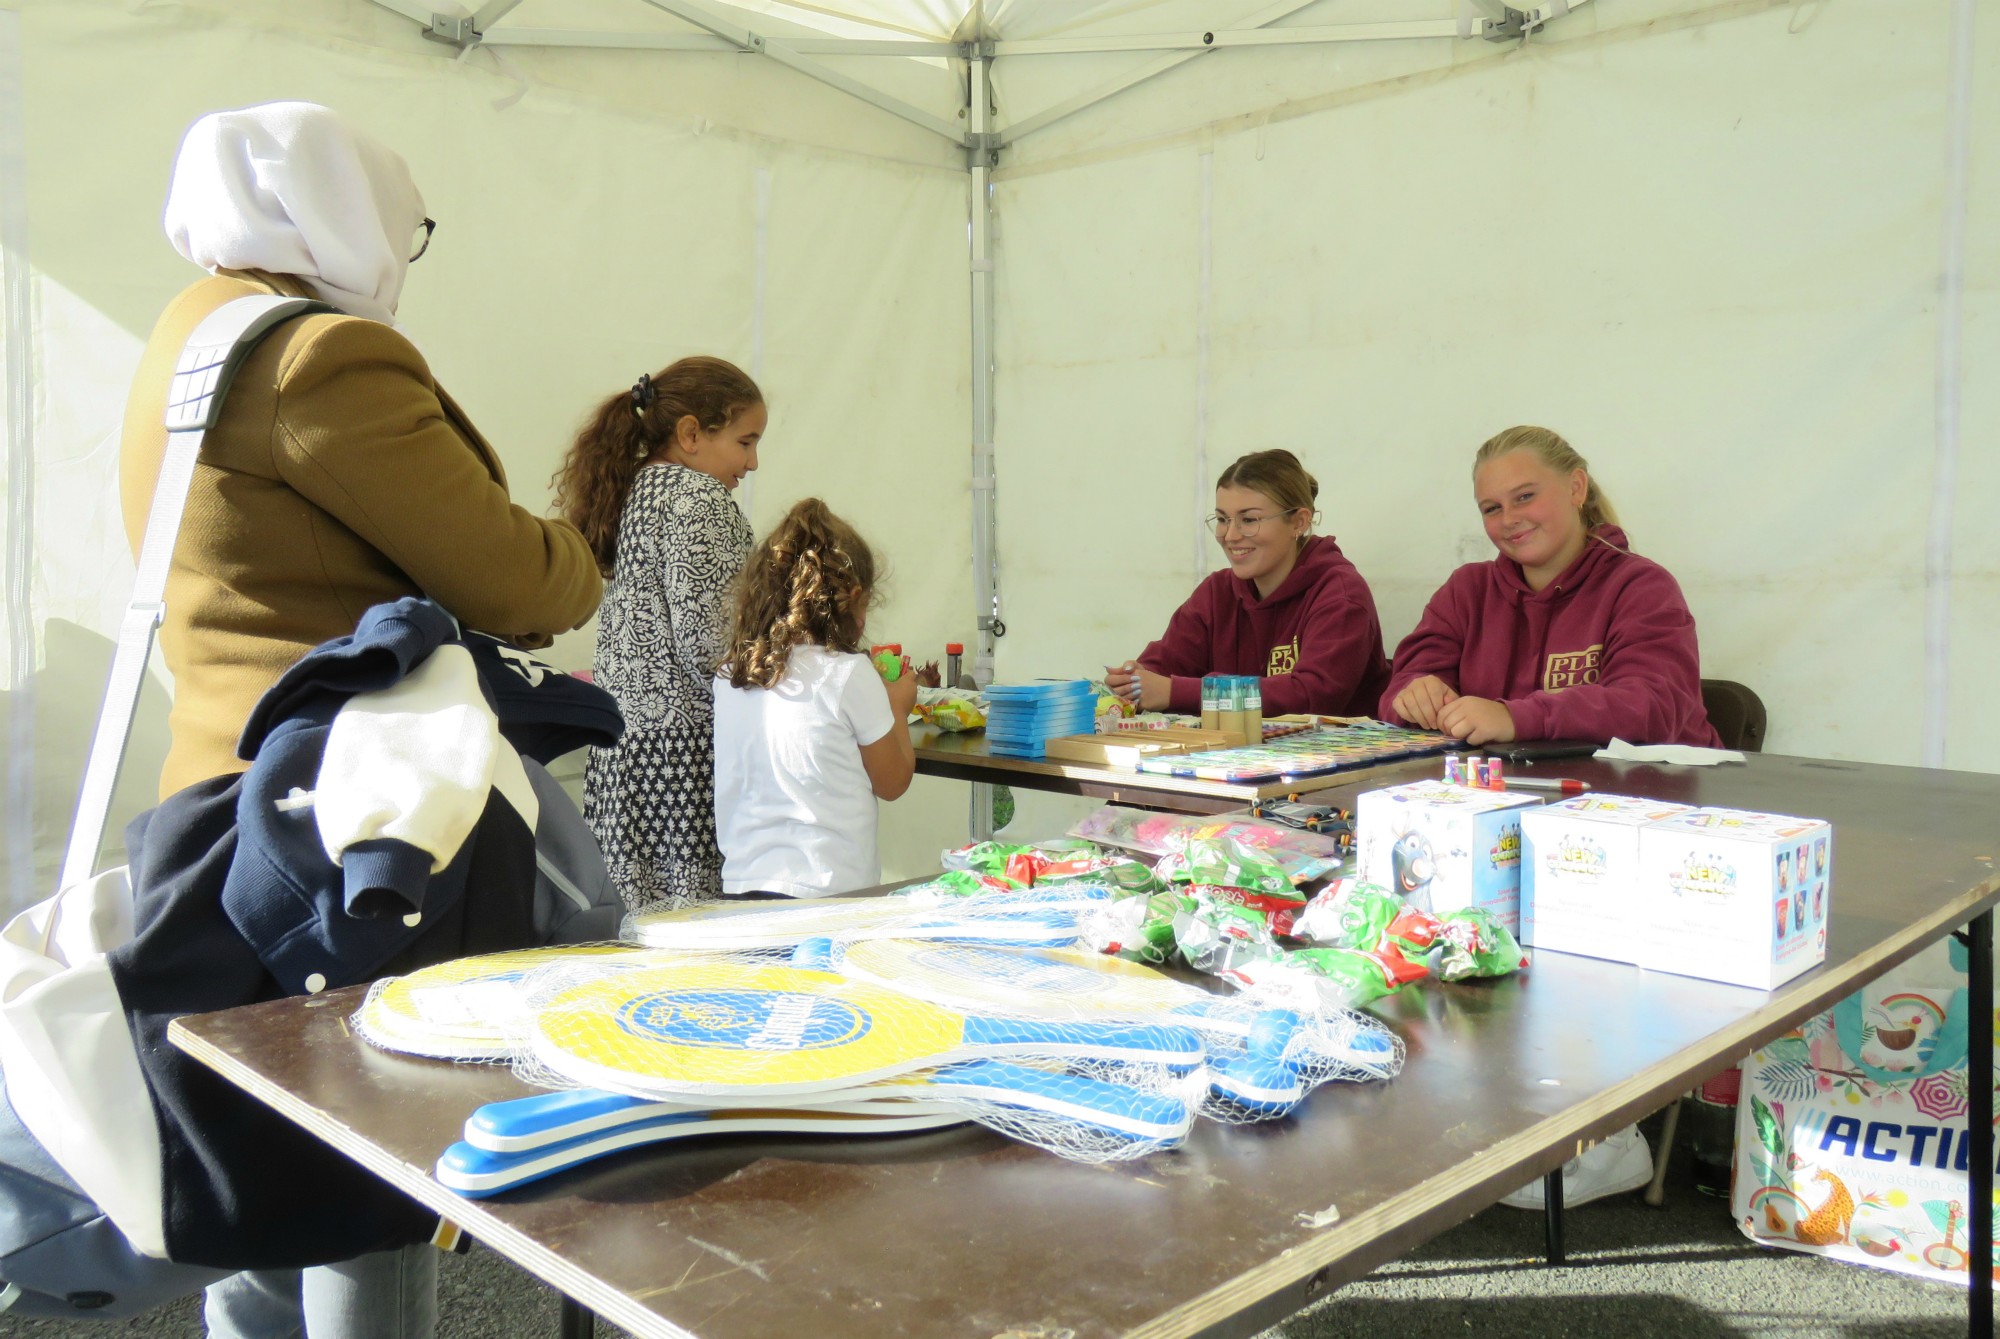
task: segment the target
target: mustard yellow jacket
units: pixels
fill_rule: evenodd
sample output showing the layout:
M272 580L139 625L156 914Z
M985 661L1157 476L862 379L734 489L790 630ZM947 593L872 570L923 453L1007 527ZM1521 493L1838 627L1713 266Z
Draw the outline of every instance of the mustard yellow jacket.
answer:
M234 749L249 710L281 673L315 645L350 632L368 606L410 595L432 597L468 626L533 646L587 621L602 598L602 581L587 543L568 522L540 518L510 502L503 467L492 448L437 383L414 345L388 325L352 317L325 314L292 321L267 338L240 369L216 427L206 434L166 585L161 648L175 685L170 748L159 786L162 798L194 782L247 768ZM141 539L165 445L164 408L174 363L195 325L230 299L257 294L313 295L291 277L226 271L191 285L169 305L151 334L128 400L122 435L121 486L125 525L135 551Z

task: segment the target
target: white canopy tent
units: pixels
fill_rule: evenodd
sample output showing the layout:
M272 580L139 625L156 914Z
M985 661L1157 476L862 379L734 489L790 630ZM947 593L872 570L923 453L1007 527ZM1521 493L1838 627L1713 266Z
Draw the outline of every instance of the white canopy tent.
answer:
M124 390L153 316L189 276L157 225L178 134L201 111L289 96L335 105L407 155L441 229L404 297L403 322L507 458L515 493L532 505L590 403L683 352L718 352L758 374L774 407L764 466L747 501L760 531L798 496L822 494L889 555L893 584L871 630L926 659L960 639L1003 678L1086 671L1141 648L1212 561L1197 523L1219 467L1245 450L1290 446L1321 478L1324 521L1372 584L1392 648L1453 565L1488 555L1467 488L1472 447L1511 422L1548 423L1589 456L1639 548L1678 574L1701 627L1705 674L1749 682L1770 704L1775 751L1991 770L2000 742L1977 667L2000 649L2000 543L1976 524L2000 490L1994 294L2000 111L1993 42L1975 50L1971 0L1560 0L1527 14L1486 0L1078 1L491 0L471 10L393 0L34 0L0 11L0 354L5 363L9 897L42 892L60 844L130 567L114 504L117 425ZM964 828L963 787L926 781L883 814L889 872L924 870ZM162 683L133 750L120 810L145 806L163 743ZM1024 802L1022 827L1047 829L1063 807ZM562 663L588 663L589 629L557 645Z

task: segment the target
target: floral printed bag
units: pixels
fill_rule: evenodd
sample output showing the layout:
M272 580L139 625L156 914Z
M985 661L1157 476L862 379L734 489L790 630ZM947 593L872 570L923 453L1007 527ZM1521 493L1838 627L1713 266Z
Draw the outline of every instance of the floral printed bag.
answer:
M1966 1064L1969 1002L1964 987L1964 949L1950 942L1948 954L1928 953L1754 1052L1744 1063L1732 1196L1737 1226L1755 1242L1918 1275L1965 1282L1969 1257L1967 1115L1970 1107Z

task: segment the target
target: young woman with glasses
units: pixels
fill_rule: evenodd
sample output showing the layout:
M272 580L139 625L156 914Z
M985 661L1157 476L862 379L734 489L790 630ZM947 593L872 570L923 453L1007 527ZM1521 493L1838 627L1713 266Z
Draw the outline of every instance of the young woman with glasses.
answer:
M1247 454L1230 465L1217 480L1215 512L1206 520L1229 565L1207 576L1171 619L1167 631L1134 661L1107 670L1107 685L1143 709L1191 713L1200 710L1200 679L1208 672L1259 676L1265 713L1371 714L1388 676L1381 631L1370 589L1332 537L1313 535L1318 484L1290 451L1278 449Z

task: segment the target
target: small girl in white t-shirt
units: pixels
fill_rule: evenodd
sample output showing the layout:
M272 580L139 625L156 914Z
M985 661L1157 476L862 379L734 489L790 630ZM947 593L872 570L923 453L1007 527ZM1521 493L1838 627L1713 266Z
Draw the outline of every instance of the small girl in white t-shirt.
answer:
M731 641L715 684L715 809L724 894L820 897L879 884L876 800L893 800L907 791L915 766L907 719L917 697L915 678L907 671L887 682L861 648L867 610L874 596L875 559L867 544L817 498L797 504L753 551L739 576Z

